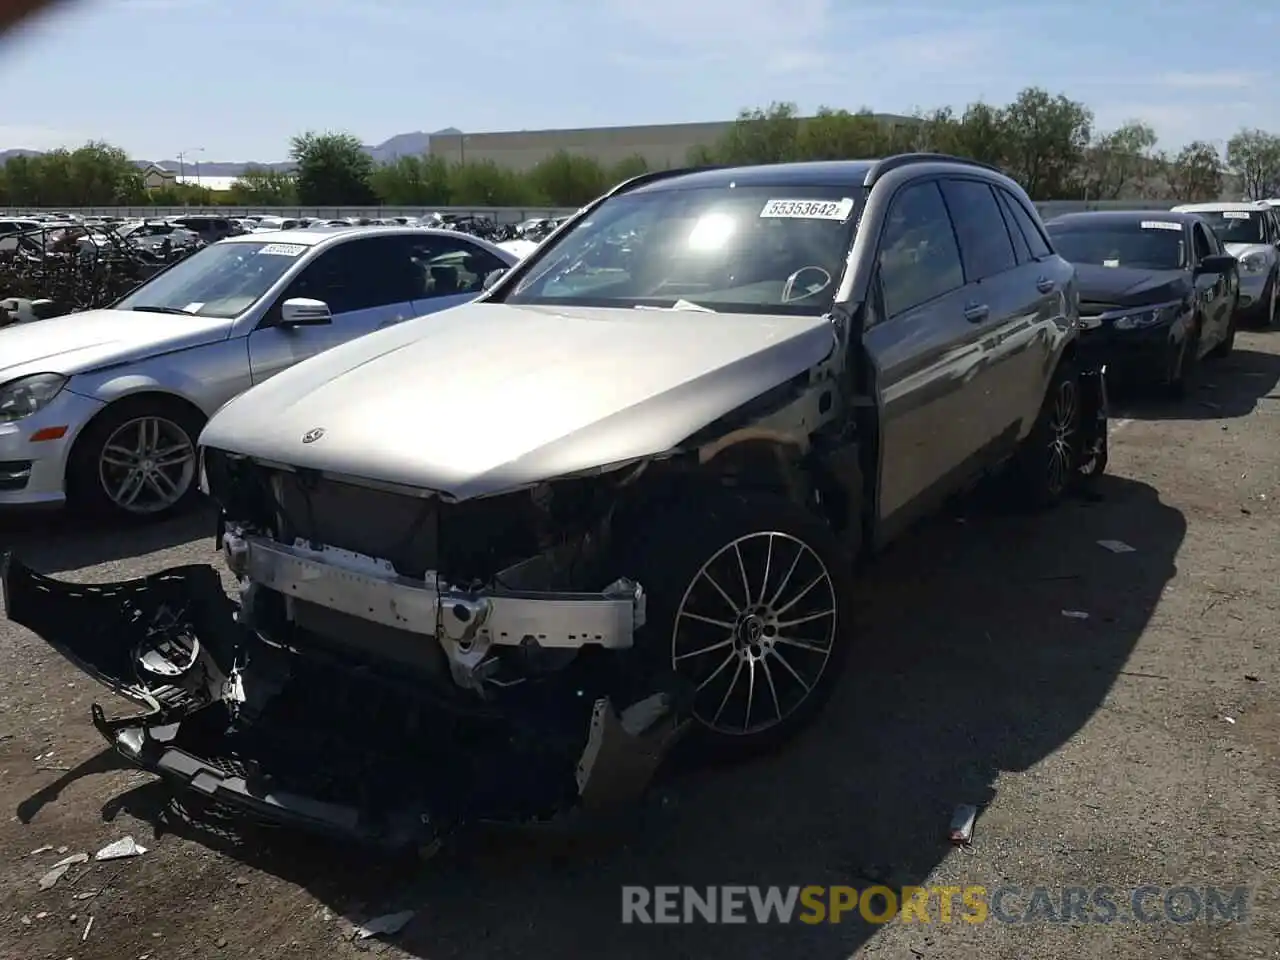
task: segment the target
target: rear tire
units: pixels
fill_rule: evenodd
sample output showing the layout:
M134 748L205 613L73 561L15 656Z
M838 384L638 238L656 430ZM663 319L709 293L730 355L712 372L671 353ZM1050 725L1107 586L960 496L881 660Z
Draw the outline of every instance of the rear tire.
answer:
M683 745L704 759L734 759L770 751L792 738L816 718L829 697L852 644L852 561L825 522L777 495L728 491L699 498L662 518L627 567L646 592L646 624L637 632L633 654L643 677L676 677L677 687L686 693L693 722Z
M79 435L69 458L66 477L68 505L79 514L96 518L136 523L160 520L189 508L199 495L197 441L205 419L177 400L151 396L122 399L104 409Z
M1051 380L1036 422L1015 458L1013 465L1013 479L1018 498L1031 509L1045 509L1059 503L1067 494L1076 476L1081 457L1083 438L1081 415L1083 407L1079 376L1075 364L1067 357L1060 361Z

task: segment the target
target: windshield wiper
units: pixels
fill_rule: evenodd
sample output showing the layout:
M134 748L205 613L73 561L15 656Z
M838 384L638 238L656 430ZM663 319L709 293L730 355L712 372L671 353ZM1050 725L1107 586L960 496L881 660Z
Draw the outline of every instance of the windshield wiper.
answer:
M716 313L716 311L708 307L691 302L682 298L677 300L669 307L641 304L637 304L633 307L638 310L673 311L681 312L686 311L693 312Z
M139 305L128 308L133 311L140 312L148 312L189 316L193 316L195 312L172 307L157 305Z

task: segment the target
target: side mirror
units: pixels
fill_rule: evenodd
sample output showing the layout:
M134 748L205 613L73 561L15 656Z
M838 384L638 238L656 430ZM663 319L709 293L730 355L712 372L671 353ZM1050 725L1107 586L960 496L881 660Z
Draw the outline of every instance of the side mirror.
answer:
M332 323L332 314L328 305L323 301L307 298L290 298L282 304L279 325L283 327L294 327L326 325Z
M482 289L486 291L492 288L501 278L507 272L507 268L499 268L489 272L484 279Z
M1217 254L1204 257L1197 268L1196 273L1201 274L1226 274L1237 268L1237 261L1235 257L1229 254Z

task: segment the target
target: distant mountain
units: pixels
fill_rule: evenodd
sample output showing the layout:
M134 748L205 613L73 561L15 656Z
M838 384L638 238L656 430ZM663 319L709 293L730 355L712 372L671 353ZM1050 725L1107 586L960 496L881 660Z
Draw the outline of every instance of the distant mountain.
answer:
M431 135L459 135L463 131L450 127L437 131L433 134L419 131L398 134L377 145L365 145L364 149L376 163L388 163L402 156L423 154L429 152ZM291 161L212 161L198 160L200 175L212 177L237 177L248 167L258 167L284 172L291 170L294 166ZM151 163L176 172L181 166L194 173L198 158L192 157L181 163L176 159L153 161L139 159L133 162L141 168ZM42 151L18 148L14 149L0 150L0 165L18 156L40 156Z

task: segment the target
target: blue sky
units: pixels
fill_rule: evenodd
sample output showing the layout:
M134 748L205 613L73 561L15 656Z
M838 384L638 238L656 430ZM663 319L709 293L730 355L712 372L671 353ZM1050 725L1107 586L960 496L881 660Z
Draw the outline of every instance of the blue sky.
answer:
M1170 148L1195 138L1223 141L1243 124L1280 131L1280 9L1256 0L1087 0L1010 3L1001 0L299 0L80 0L7 38L0 47L0 148L46 148L101 138L120 145L137 158L164 159L204 146L204 160L284 159L290 134L307 129L346 130L373 144L401 132L457 126L467 132L726 119L744 107L791 100L807 111L822 105L900 113L981 99L1003 103L1032 83L1089 103L1102 130L1137 115L1149 120Z

